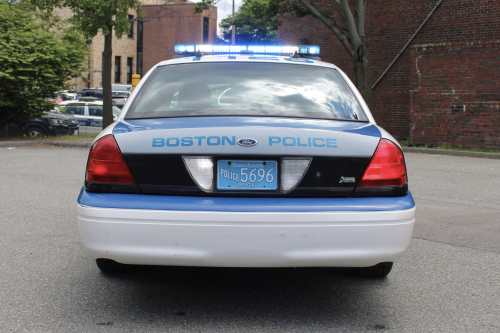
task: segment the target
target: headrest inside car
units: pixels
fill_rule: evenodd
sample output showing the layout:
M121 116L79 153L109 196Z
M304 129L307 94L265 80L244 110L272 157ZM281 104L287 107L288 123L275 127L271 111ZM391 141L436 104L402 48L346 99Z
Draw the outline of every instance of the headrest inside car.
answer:
M190 84L186 84L181 87L179 91L178 104L179 106L189 110L194 110L207 109L211 108L211 90L207 85L198 83L192 83Z

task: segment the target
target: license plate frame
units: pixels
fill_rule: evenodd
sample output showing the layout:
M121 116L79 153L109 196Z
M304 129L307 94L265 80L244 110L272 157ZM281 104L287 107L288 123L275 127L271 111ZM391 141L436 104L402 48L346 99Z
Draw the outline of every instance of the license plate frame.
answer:
M217 190L226 191L276 191L278 187L278 161L274 160L253 160L231 159L222 159L217 161ZM258 171L264 169L263 173ZM271 182L267 181L272 178Z

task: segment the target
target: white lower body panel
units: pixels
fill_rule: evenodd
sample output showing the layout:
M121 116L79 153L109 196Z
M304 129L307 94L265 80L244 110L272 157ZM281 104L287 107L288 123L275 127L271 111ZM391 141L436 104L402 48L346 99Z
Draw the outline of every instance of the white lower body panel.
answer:
M78 205L78 223L82 241L91 257L112 259L123 264L231 267L367 267L382 262L393 262L404 253L410 242L415 219L415 208L400 211L350 212L307 212L301 213L271 212L237 212L137 210L97 208Z

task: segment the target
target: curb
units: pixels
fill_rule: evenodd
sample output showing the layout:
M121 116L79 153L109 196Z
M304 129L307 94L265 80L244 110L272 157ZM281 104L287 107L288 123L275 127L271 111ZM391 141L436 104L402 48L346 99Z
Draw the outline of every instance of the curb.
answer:
M43 144L61 147L69 147L84 148L88 148L93 144L89 143L72 143L68 142L46 141L0 141L0 147L13 147L34 146L42 144Z
M428 154L441 155L453 156L466 157L484 158L491 159L500 159L500 153L473 152L467 151L450 150L446 150L426 148L402 147L403 152L418 153Z

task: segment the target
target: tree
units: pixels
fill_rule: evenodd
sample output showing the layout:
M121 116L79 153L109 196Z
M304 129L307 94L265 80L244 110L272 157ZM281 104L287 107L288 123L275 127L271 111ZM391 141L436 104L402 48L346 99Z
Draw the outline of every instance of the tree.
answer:
M365 13L368 0L290 0L292 1L282 7L282 12L292 12L298 17L309 15L321 21L340 40L347 52L352 58L355 71L356 81L356 85L368 106L372 108L373 104L371 70L371 64L369 52L365 34Z
M39 116L44 112L52 110L54 105L46 99L54 98L57 92L66 88L65 84L69 79L79 77L85 69L83 65L87 55L85 41L81 35L64 27L63 23L58 18L46 13L36 13L31 6L21 3L12 4L0 1L0 124L4 125L14 121L20 123L25 135L28 131L24 124L33 116Z
M356 85L361 94L370 108L373 106L371 70L370 56L365 35L365 13L368 0L291 0L285 1L281 0L269 0L271 3L276 4L280 7L280 14L292 13L298 17L311 16L317 19L325 25L340 40L347 52L352 57L356 78ZM200 11L218 2L220 0L203 0L197 5L196 9Z
M102 54L102 75L103 97L103 129L113 122L111 87L112 55L112 34L114 29L118 38L124 34L128 34L130 27L130 22L128 18L128 13L130 9L135 9L140 17L140 0L31 0L32 3L43 10L52 11L56 8L68 7L73 12L73 16L69 20L79 32L81 32L87 39L88 43L91 43L91 39L101 32L104 34L104 50Z
M235 21L236 30L235 41L239 44L277 44L279 20L279 13L280 9L279 2L275 0L244 0L243 4L235 14ZM220 25L223 40L230 42L231 38L232 17L228 17L221 21Z

